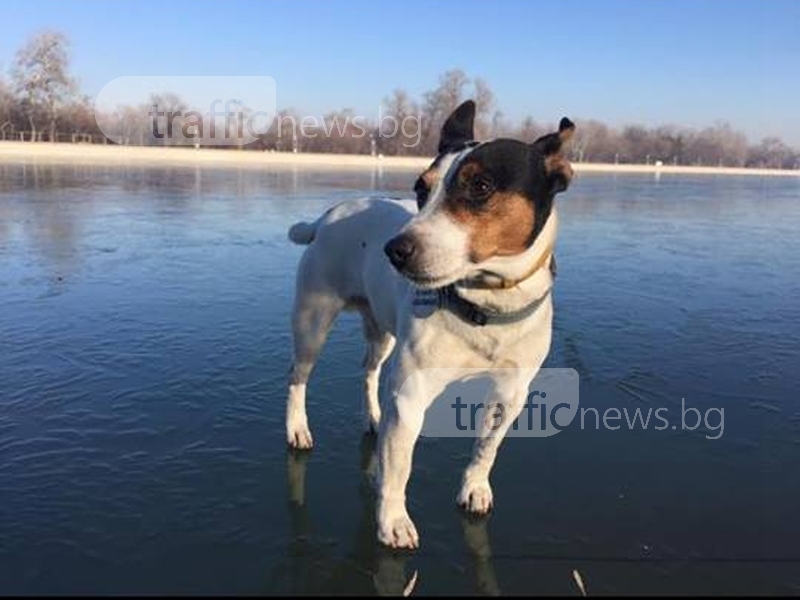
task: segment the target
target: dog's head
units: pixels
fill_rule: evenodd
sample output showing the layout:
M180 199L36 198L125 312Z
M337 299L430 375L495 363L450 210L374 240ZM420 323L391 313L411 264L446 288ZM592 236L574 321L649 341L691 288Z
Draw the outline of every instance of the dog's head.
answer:
M498 139L481 143L474 142L475 103L467 100L448 117L441 131L438 156L416 181L415 190L420 211L384 248L395 269L421 287L440 287L483 271L493 258L518 256L532 246L550 216L555 195L568 187L573 171L561 148L574 132L574 125L567 117L560 120L559 131L541 137L531 144L509 139Z

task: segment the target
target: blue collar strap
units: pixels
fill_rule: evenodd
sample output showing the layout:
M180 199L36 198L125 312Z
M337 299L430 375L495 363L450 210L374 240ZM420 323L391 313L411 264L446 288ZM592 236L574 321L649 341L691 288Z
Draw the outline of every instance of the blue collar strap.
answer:
M533 314L545 301L551 294L552 288L550 288L540 297L519 309L507 312L494 311L481 307L459 295L456 286L452 284L442 288L431 290L416 289L413 304L413 310L415 315L420 318L427 318L438 310L447 310L469 324L478 326L515 324L524 320Z
M514 324L522 321L531 316L545 301L550 296L552 288L550 288L541 296L519 309L507 312L492 311L481 307L459 295L454 284L438 289L438 308L451 312L466 322L477 326Z
M541 296L521 308L514 311L506 312L494 311L481 307L459 295L455 283L441 288L430 290L417 289L413 300L414 312L417 316L424 318L430 315L437 310L446 310L454 314L466 322L477 326L514 324L522 321L532 315L545 301L550 295L552 291L552 286ZM556 275L555 255L552 255L549 269L554 280ZM467 282L459 283L468 287L485 287L478 285L471 285Z

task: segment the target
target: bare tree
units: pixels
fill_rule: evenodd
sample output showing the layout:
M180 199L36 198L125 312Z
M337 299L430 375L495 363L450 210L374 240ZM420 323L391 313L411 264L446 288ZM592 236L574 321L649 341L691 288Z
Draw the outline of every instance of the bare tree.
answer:
M512 124L507 120L503 112L499 110L495 110L492 120L490 135L493 138L506 137L504 138L512 137L514 129Z
M391 155L407 155L415 152L420 133L420 109L405 90L398 88L393 91L391 96L384 100L385 108L385 114L381 114L381 121L378 125L380 132L379 140L381 152Z
M786 144L776 137L766 137L758 145L751 148L749 153L748 166L764 168L796 168L797 157Z
M619 135L605 124L596 120L588 120L584 126L589 130L592 142L588 159L594 162L602 162L611 163L616 161L620 150L620 140Z
M347 154L364 154L370 152L370 140L374 138L374 126L361 117L357 116L353 110L348 108L338 111L334 111L326 114L316 128L305 128L300 132L307 134L302 141L306 151L315 152L327 152ZM368 137L372 131L373 138Z
M284 151L291 151L296 148L300 149L299 145L300 141L297 135L302 122L302 118L298 116L296 111L290 107L279 111L265 132L260 135L260 147L265 150Z
M148 114L150 125L150 131L148 137L149 145L182 145L185 141L182 135L182 128L186 117L186 113L190 110L187 103L176 94L169 92L151 95L148 104Z
M687 154L691 163L698 164L725 166L741 166L747 161L747 145L746 138L740 133L733 130L729 124L722 122L712 127L708 127L698 132L688 132Z
M495 115L496 107L496 100L494 94L486 82L481 78L474 79L474 99L476 103L476 113L475 130L476 138L480 140L487 139L495 136L494 126L496 117L499 122L501 115Z
M728 122L718 122L710 131L713 140L717 147L718 153L718 161L720 165L739 167L745 164L747 156L747 138L742 134L734 130Z
M97 114L97 119L102 122L102 131L112 142L122 145L146 145L152 139L152 121L149 114L153 107L146 104L138 105L123 105L116 107L113 113L105 114Z
M438 87L424 94L422 109L423 126L422 139L420 146L420 152L424 154L436 154L440 129L448 115L464 100L464 90L470 80L462 69L452 69L440 76Z
M36 120L40 114L48 121L51 141L56 141L56 133L58 112L68 100L75 87L74 82L69 74L69 65L68 40L65 35L59 32L44 32L33 37L17 52L12 70L12 76L17 93L21 97L24 110L28 118L34 141L37 133Z
M623 128L620 138L620 157L624 162L637 163L645 162L652 152L652 138L648 129L640 125L630 125Z
M594 134L594 129L588 125L588 122L577 121L575 131L571 138L570 145L571 159L577 162L583 162L587 159L587 154L592 145Z
M685 164L689 159L688 153L694 138L694 133L673 125L664 125L657 128L654 132L657 159L669 164Z
M531 116L527 116L517 129L513 136L525 142L530 143L534 141L546 133L545 128L536 122Z
M16 102L10 87L2 80L0 80L0 139L5 140L8 130L12 128L13 124L14 110Z
M59 117L59 131L71 134L71 140L76 141L86 141L96 136L103 136L102 132L97 121L92 101L88 96L82 95L75 98L60 109Z

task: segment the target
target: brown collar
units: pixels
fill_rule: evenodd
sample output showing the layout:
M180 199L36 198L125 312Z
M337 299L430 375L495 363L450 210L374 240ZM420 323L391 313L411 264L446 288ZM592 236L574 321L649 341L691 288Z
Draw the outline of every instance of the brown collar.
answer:
M556 262L552 247L543 252L540 257L525 274L521 277L513 279L508 279L492 274L492 279L480 279L464 281L459 283L459 287L463 287L473 289L485 289L502 290L511 289L534 275L539 270L547 264L549 259L549 269L554 278L556 274Z

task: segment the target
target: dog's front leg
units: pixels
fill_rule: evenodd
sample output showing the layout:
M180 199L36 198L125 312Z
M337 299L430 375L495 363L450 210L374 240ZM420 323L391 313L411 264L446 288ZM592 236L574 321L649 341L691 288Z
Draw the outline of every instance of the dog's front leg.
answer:
M415 548L419 546L419 537L415 526L408 514L406 506L406 488L411 470L414 447L421 430L426 409L444 388L444 384L433 381L430 377L413 377L414 384L410 384L407 378L416 372L416 366L409 367L408 361L401 357L398 362L399 366L393 374L392 396L385 409L380 422L378 444L379 473L377 483L377 507L378 537L380 542L393 548Z
M384 412L380 423L378 446L379 469L377 506L378 538L381 543L396 548L416 548L419 544L419 538L416 529L407 512L405 492L411 469L414 447L420 430L411 423L406 423L400 416L397 404L399 398L393 400Z
M528 379L521 380L516 378L502 379L496 382L496 387L487 402L486 418L480 429L473 448L472 458L463 475L461 488L457 497L458 504L471 513L485 514L493 507L493 492L488 479L500 445L509 428L521 412L527 395ZM502 415L502 420L498 419L498 415ZM497 408L502 404L502 409Z

